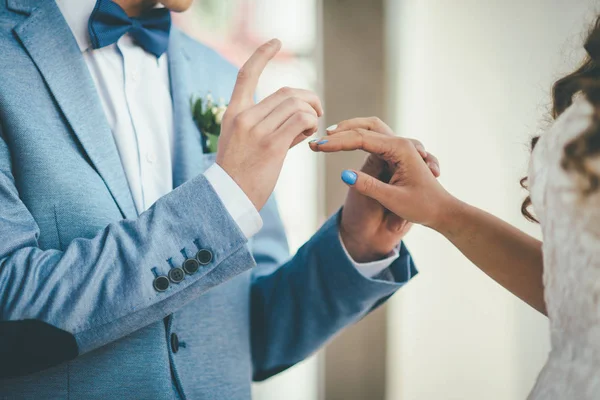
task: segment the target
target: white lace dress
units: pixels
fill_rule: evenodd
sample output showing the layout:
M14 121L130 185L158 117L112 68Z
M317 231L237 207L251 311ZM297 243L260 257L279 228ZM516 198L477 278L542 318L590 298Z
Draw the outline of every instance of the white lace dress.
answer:
M544 273L545 295L550 320L552 350L529 399L534 400L600 400L600 192L587 196L580 194L578 174L568 173L560 166L565 144L582 133L589 125L593 107L583 96L579 96L571 107L560 116L549 131L543 134L532 156L529 175L531 194L534 208L543 230ZM600 163L596 160L593 168L600 173Z

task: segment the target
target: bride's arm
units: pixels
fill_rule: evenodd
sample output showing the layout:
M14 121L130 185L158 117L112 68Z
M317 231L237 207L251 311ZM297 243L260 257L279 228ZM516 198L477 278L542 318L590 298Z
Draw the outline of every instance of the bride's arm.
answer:
M494 216L484 211L469 205L454 198L450 197L442 209L447 211L440 214L439 220L431 226L449 240L470 260L485 273L505 288L540 312L546 314L546 306L544 301L542 243L536 239Z
M311 148L315 151L327 152L348 151L359 149L375 154L387 161L394 170L388 184L358 171L348 171L343 174L343 180L355 190L380 202L384 207L408 221L427 226L436 230L445 236L466 256L484 272L514 294L542 313L546 313L542 274L543 266L541 242L487 213L464 203L450 195L433 176L421 156L408 140L376 133L378 126L365 126L365 120L358 119L343 122L324 140L311 143Z

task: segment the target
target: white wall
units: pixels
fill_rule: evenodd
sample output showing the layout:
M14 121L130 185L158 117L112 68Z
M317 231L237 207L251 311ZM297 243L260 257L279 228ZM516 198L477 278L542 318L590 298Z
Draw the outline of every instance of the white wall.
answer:
M392 123L399 134L420 138L441 160L443 184L458 197L483 208L535 234L539 231L520 216L519 209L524 193L518 188L518 180L526 172L529 137L538 131L549 101L549 89L553 81L576 64L582 55L580 38L584 22L592 21L594 11L591 0L387 0L390 95L396 116ZM416 228L408 241L422 274L394 297L390 311L390 349L388 375L388 399L409 400L423 399L500 400L525 398L546 358L549 345L547 320L509 294L476 269L446 241L432 231Z

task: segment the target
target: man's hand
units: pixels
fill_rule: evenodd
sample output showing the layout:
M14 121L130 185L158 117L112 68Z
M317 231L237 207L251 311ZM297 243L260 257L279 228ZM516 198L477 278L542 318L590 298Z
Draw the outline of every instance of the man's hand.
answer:
M259 47L238 73L238 77L230 103L223 119L216 162L240 187L258 210L262 208L273 191L288 150L318 130L318 118L324 113L318 96L312 92L299 89L283 88L255 105L253 98L260 77L268 62L280 51L281 43L275 39Z
M342 213L340 231L343 242L349 253L356 262L368 262L387 258L410 229L411 224L383 207L379 202L359 193L355 188L350 187ZM329 136L344 132L365 130L378 132L390 136L395 135L390 127L377 118L360 118L349 120L339 123L335 129L328 131ZM382 158L370 153L361 171L384 182L389 182L394 168ZM420 155L427 164L432 174L437 178L440 174L440 169L438 161L433 155L427 153L423 145L418 140L410 140ZM316 142L311 142L311 149L326 151L326 144L322 150Z

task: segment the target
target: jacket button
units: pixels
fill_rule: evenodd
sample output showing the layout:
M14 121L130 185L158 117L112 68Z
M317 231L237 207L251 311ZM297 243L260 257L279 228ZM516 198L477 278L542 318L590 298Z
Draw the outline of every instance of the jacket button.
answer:
M213 255L209 250L205 249L202 249L197 252L196 257L196 258L201 265L206 265L208 264L212 261Z
M186 260L185 260L183 264L183 269L187 274L191 275L197 272L199 268L199 264L197 260L191 258Z
M153 284L154 288L159 292L163 292L167 290L169 288L170 284L169 279L165 276L159 276L154 279Z
M185 272L181 268L177 267L173 268L169 271L168 276L171 282L177 284L184 280L185 276Z
M171 344L171 346L173 353L177 353L179 349L179 343L178 336L174 333L172 333L170 338Z

